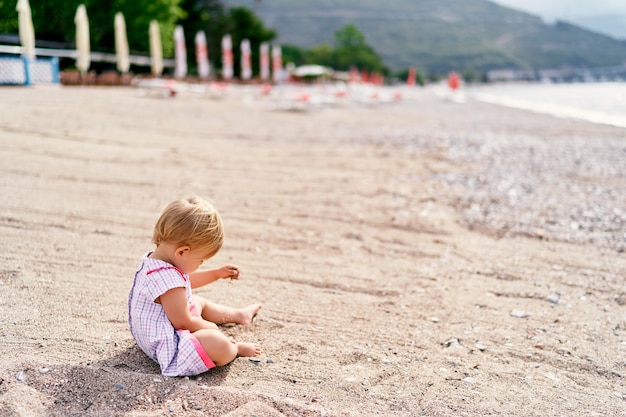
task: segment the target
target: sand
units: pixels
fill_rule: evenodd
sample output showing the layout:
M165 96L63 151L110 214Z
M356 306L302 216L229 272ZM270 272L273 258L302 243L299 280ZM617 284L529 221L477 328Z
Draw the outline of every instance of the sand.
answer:
M396 416L513 416L626 415L626 256L623 249L626 218L626 130L557 118L475 102L455 103L423 88L410 101L376 106L351 106L307 112L270 111L268 102L254 93L234 94L218 100L187 93L169 100L128 87L0 88L0 289L0 416L161 416ZM216 282L197 293L233 307L262 301L264 307L253 326L222 329L236 339L263 344L264 353L257 363L241 357L231 364L192 378L165 378L135 345L127 326L127 297L138 260L149 249L152 226L161 209L171 200L193 194L211 198L222 214L227 234L224 248L206 267L233 261L242 269L240 282Z

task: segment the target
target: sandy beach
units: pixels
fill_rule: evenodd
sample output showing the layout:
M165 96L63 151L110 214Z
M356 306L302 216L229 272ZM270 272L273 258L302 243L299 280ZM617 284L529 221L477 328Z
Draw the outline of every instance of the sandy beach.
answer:
M228 95L219 101L193 93L165 99L130 87L58 87L0 88L0 337L0 416L572 416L625 416L626 404L626 129L563 119L476 102L454 103L425 88L400 103L372 106L348 106L307 112L271 111L267 99L254 92ZM243 358L193 378L167 378L135 345L127 326L127 297L139 259L151 248L152 227L163 207L173 199L194 195L214 201L224 220L227 235L223 249L206 267L232 262L242 270L239 282L218 282L197 292L214 301L239 307L259 301L264 307L252 326L222 328L237 340L261 343L265 351L258 362Z

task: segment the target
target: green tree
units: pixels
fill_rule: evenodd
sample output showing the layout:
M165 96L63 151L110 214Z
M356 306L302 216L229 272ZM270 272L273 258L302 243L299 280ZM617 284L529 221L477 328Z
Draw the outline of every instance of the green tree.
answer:
M0 0L0 33L18 33L18 15L16 10L17 0Z
M365 42L365 37L358 29L355 25L349 24L341 29L335 33L335 43L337 48L348 48L359 49L367 46Z
M293 62L297 65L309 64L310 65L316 64L330 67L339 70L348 70L354 66L360 69L389 75L389 71L383 64L382 60L366 42L365 37L355 25L346 25L335 33L335 48L327 44L321 44L309 49L300 49L294 46L285 46L283 49L284 62Z
M330 67L334 67L334 50L330 45L326 44L323 44L316 46L307 51L306 56L307 56L306 61L307 64L315 65L316 64Z
M365 37L358 29L355 25L348 24L335 33L335 49L333 52L332 66L336 69L341 70L348 70L350 67L355 66L363 70L373 71L381 73L388 73L381 59L372 48L365 42Z
M307 63L307 51L296 46L290 45L282 45L282 52L283 62L287 63L292 62L297 66L303 65Z

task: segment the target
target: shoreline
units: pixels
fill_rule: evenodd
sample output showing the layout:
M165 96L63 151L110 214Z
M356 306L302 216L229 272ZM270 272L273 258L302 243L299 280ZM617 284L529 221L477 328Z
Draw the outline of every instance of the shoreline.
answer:
M578 106L569 102L572 94L567 97L562 97L560 102L553 97L547 101L545 94L538 93L540 95L528 98L529 88L552 88L556 93L558 89L567 90L579 89L578 95L588 94L590 99L597 105L601 99L598 95L597 88L611 89L610 96L606 90L602 93L605 99L609 97L613 99L613 105L621 105L620 101L616 100L626 89L626 84L622 82L607 82L573 83L532 83L524 84L516 83L473 86L469 88L474 99L487 103L548 115L563 119L571 119L626 129L626 118L613 108L611 113L600 111L596 109L592 110ZM514 91L517 86L525 88L520 97L520 91ZM584 88L595 90L582 93ZM616 87L620 88L624 91L618 92L614 91ZM499 88L509 90L502 94ZM603 103L605 108L607 103Z

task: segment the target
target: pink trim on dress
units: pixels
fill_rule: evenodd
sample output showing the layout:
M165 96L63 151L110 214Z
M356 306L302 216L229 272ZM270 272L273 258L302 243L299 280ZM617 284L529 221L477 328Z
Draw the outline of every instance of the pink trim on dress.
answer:
M174 269L178 272L180 273L180 274L186 283L187 279L185 275L181 270L174 266L161 266L163 267L158 267L160 268L153 269L147 272L146 275L149 275L155 272L156 272L167 269Z
M217 366L215 364L206 352L197 338L188 330L178 330L187 336L189 340L192 344L202 360L208 370Z

